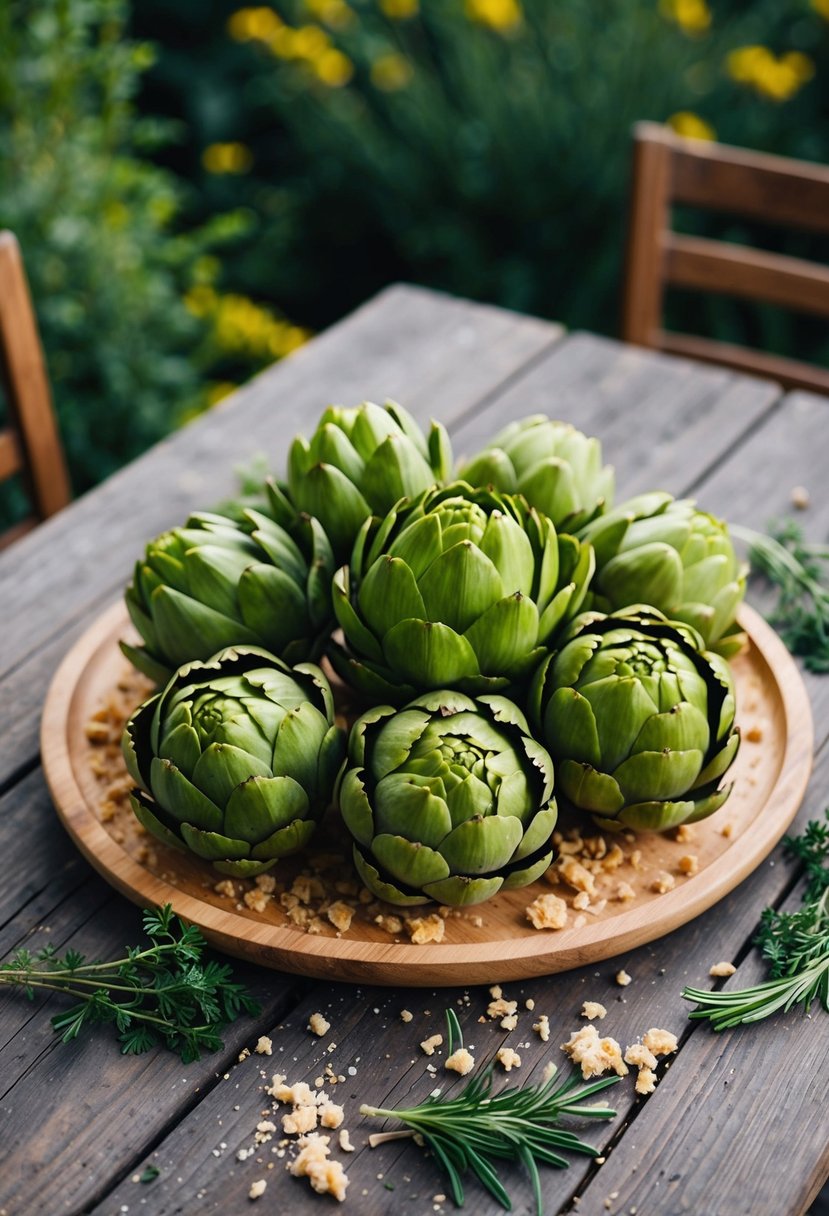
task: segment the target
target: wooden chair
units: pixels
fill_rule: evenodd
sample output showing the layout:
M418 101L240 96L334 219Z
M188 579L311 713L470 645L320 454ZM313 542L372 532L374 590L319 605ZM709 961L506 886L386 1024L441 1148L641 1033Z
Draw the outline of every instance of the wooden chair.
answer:
M47 374L19 246L13 233L0 231L0 371L3 377L9 427L0 431L0 482L21 472L32 504L32 514L0 535L0 548L4 548L39 522L61 509L70 499L70 488L64 457L53 411Z
M623 313L623 338L632 343L727 366L773 379L785 385L829 393L829 369L702 337L665 331L661 326L665 285L671 285L770 303L797 311L829 317L829 267L732 243L676 234L670 229L671 205L675 203L731 213L772 224L819 233L829 233L829 168L704 141L683 139L658 124L642 123L635 127L632 194Z

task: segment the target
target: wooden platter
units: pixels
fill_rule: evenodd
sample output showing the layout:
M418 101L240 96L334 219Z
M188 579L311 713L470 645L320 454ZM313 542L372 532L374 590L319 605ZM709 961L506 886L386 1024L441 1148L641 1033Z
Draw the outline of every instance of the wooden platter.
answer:
M795 663L773 630L751 608L743 607L739 618L749 637L748 649L733 662L743 743L734 767L735 787L724 809L694 828L690 842L646 832L621 838L625 861L609 875L599 877L600 888L587 912L570 909L567 927L557 931L532 929L525 908L537 895L554 890L572 902L575 891L542 880L525 889L502 894L484 904L447 917L443 942L415 945L403 933L393 936L374 919L396 909L371 907L341 934L324 917L315 919L315 933L295 926L277 897L259 901L252 882L235 882L232 896L214 889L221 878L208 864L165 847L142 834L124 799L112 801L113 775L96 773L96 744L90 740L89 724L117 700L139 700L144 693L116 643L133 632L121 602L108 609L75 644L54 676L44 708L41 737L43 767L60 819L85 857L120 892L142 907L171 902L177 913L199 926L208 940L222 951L274 968L334 980L407 986L490 983L561 971L605 959L661 937L710 908L758 867L790 825L803 796L812 765L813 729L809 698ZM311 850L348 852L335 817L322 828ZM307 858L282 862L272 873L288 888ZM670 874L676 885L662 894L651 890L661 874ZM696 872L685 876L678 862L689 855L696 859ZM616 897L622 881L632 886L635 895L623 902ZM244 896L263 905L261 912L244 902Z

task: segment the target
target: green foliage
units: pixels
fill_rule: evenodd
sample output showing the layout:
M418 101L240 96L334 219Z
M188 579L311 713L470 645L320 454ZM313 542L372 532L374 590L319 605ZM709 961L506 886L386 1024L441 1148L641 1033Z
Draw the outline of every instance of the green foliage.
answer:
M77 494L147 447L204 402L207 324L187 311L182 295L204 272L204 249L235 234L241 225L234 217L219 217L208 227L178 236L172 228L183 202L179 179L142 158L169 134L161 122L138 117L133 100L141 77L155 54L148 44L124 39L125 0L12 0L0 9L0 226L14 230L21 245L37 313L61 429Z

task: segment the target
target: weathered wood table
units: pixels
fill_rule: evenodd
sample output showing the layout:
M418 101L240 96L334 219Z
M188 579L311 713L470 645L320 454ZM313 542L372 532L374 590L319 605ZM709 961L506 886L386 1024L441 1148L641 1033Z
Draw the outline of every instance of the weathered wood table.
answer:
M324 404L395 397L424 420L432 414L450 425L457 453L470 452L507 419L544 411L598 435L618 472L620 496L655 486L698 497L710 510L755 527L790 509L791 487L801 483L813 491L803 524L816 539L829 534L829 401L634 349L528 318L404 287L388 290L204 418L163 443L12 548L0 564L0 958L22 944L75 945L101 958L138 938L140 914L95 876L67 839L51 806L38 760L38 720L47 685L61 656L100 610L117 597L146 538L234 490L233 465L265 449L278 465L295 430L309 431ZM493 1055L505 1036L496 1023L477 1024L488 998L485 989L442 991L394 991L319 984L239 965L238 970L262 1001L262 1017L232 1025L222 1053L186 1067L168 1053L122 1057L108 1029L80 1043L62 1046L49 1027L57 1002L0 995L0 1210L11 1216L33 1213L237 1213L248 1209L250 1182L267 1176L262 1211L312 1214L334 1204L286 1174L280 1159L237 1161L265 1107L260 1070L313 1080L328 1059L349 1079L336 1090L358 1151L346 1159L350 1180L347 1207L373 1216L453 1210L444 1178L413 1144L403 1140L370 1151L359 1102L388 1106L424 1097L435 1083L418 1048L427 1009L437 1030L446 1004L455 1005L480 1061ZM681 1047L652 1097L636 1099L629 1081L611 1091L618 1118L589 1131L606 1161L576 1158L570 1169L542 1173L546 1213L638 1213L642 1216L787 1216L805 1211L829 1173L829 1019L818 1009L808 1021L799 1012L721 1036L689 1020L679 991L685 983L707 986L710 963L725 958L740 964L731 986L757 981L764 971L749 943L763 905L797 900L797 872L780 850L712 911L664 939L607 964L509 987L550 1016L551 1040L546 1047L530 1032L520 1076L525 1081L575 1028L584 998L611 1006L614 1036L628 1043L650 1025L681 1032ZM796 829L829 802L829 679L808 678L817 731L817 767ZM517 1213L533 1210L528 1181L517 1171L506 1176ZM262 1033L274 1037L274 1057L236 1057ZM466 1210L482 1214L500 1211L472 1180ZM307 1034L308 1017L319 1009L327 1014L333 1030L325 1041ZM625 990L612 983L620 966L634 978ZM150 1184L136 1180L148 1164L161 1171ZM398 1017L403 1005L416 1015L408 1027Z

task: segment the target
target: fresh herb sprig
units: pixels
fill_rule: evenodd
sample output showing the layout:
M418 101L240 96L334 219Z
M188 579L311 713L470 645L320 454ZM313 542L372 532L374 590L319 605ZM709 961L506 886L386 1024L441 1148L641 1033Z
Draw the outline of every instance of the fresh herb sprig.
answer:
M787 1011L800 1003L806 1012L817 999L829 1013L829 813L827 809L827 822L810 821L802 835L785 840L787 850L804 863L806 882L800 908L791 913L765 908L755 941L770 964L771 980L750 988L718 991L684 988L682 996L698 1004L698 1008L690 1014L691 1018L709 1020L716 1031L759 1021L781 1009Z
M736 525L730 525L730 532L749 545L749 559L754 570L763 574L778 590L778 600L769 618L792 653L803 657L806 668L818 674L829 672L829 546L807 543L800 527L793 519L771 524L769 535Z
M620 1079L614 1075L582 1086L577 1073L557 1085L555 1073L545 1082L535 1086L509 1087L493 1095L493 1070L491 1066L478 1076L472 1078L457 1097L445 1100L438 1092L416 1107L394 1110L362 1105L359 1111L366 1116L398 1119L423 1140L447 1176L455 1203L461 1208L464 1203L463 1175L470 1170L505 1210L511 1210L511 1200L497 1172L495 1163L500 1160L523 1164L531 1177L538 1216L543 1214L539 1164L545 1164L563 1168L569 1164L562 1151L598 1156L599 1150L579 1139L574 1133L557 1126L563 1116L608 1119L616 1115L613 1109L583 1103ZM453 1010L447 1010L449 1056L462 1044L461 1030Z
M201 962L205 942L197 927L183 923L169 904L144 914L143 927L151 944L128 948L124 957L108 962L86 962L84 955L70 949L61 957L49 946L34 954L23 948L0 967L0 985L20 987L31 1000L37 989L60 992L77 999L77 1003L52 1018L52 1024L64 1043L76 1038L84 1028L103 1023L114 1023L124 1053L139 1054L161 1044L178 1053L186 1064L222 1047L221 1030L243 1013L253 1015L261 1010L242 984L231 981L231 967L212 961Z

